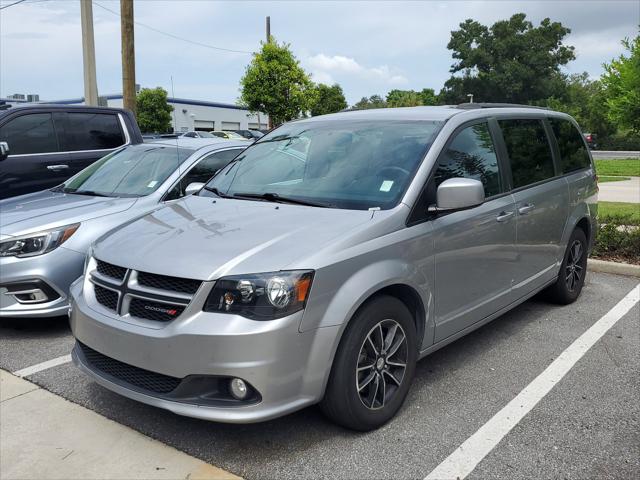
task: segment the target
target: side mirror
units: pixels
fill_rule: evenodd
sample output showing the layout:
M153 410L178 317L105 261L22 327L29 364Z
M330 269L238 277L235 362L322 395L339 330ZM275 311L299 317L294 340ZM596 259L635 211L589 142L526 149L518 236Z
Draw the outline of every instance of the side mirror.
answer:
M1 141L0 144L0 161L4 160L8 157L10 149L8 143L5 141Z
M204 187L205 183L199 182L192 182L187 186L185 190L185 194L186 196L194 194L201 190L203 186Z
M441 183L438 187L436 196L437 200L436 211L459 210L474 207L483 203L485 201L483 184L478 180L465 178L451 178Z

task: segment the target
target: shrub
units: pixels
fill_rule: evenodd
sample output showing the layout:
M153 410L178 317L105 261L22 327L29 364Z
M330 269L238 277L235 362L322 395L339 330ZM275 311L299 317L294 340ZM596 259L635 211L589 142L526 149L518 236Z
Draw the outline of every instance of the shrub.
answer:
M592 256L608 260L620 261L637 264L640 264L640 223L630 215L615 215L599 218L599 224L596 239L592 253Z
M599 149L606 150L637 151L640 150L640 135L631 133L618 133L597 141Z

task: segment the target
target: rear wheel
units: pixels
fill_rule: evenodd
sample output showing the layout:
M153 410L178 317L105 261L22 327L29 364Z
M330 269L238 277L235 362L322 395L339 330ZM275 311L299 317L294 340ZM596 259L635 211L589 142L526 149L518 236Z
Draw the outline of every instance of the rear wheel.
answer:
M351 321L344 334L335 357L325 396L320 405L325 415L335 422L345 427L362 431L372 430L382 425L392 418L400 408L408 392L414 374L417 355L417 346L415 325L412 315L404 304L396 298L388 296L380 296L372 300L362 307Z
M575 301L579 296L583 286L586 275L587 265L587 240L584 231L576 227L569 241L556 283L548 288L548 294L551 300L560 304L569 304Z

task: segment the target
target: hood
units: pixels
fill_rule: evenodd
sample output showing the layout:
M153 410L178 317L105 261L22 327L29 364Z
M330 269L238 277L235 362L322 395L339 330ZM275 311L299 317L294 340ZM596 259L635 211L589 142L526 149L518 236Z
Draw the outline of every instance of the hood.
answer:
M97 241L93 256L109 263L146 272L203 280L208 280L231 274L267 272L285 269L298 260L302 261L327 245L332 239L339 237L365 223L371 222L373 212L312 207L256 201L236 200L191 196L157 210L119 228ZM314 268L314 265L303 265L298 268Z
M11 198L0 201L0 233L4 236L14 236L61 226L126 210L136 202L136 198L99 197L53 192L47 190Z

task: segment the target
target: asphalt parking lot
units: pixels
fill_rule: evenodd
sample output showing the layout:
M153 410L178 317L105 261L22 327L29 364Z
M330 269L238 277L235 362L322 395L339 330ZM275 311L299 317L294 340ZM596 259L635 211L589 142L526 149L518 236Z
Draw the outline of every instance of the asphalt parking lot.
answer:
M72 364L66 363L26 377L40 386L187 453L246 478L424 478L537 377L555 359L634 288L639 282L634 278L591 273L580 299L573 305L558 307L536 298L421 361L407 402L396 419L377 431L363 434L343 430L326 421L315 406L268 423L249 425L226 425L185 418L117 396L84 377ZM545 397L479 462L468 478L640 478L640 307L636 303L573 367ZM0 368L13 372L69 353L73 343L65 319L53 321L0 321Z

